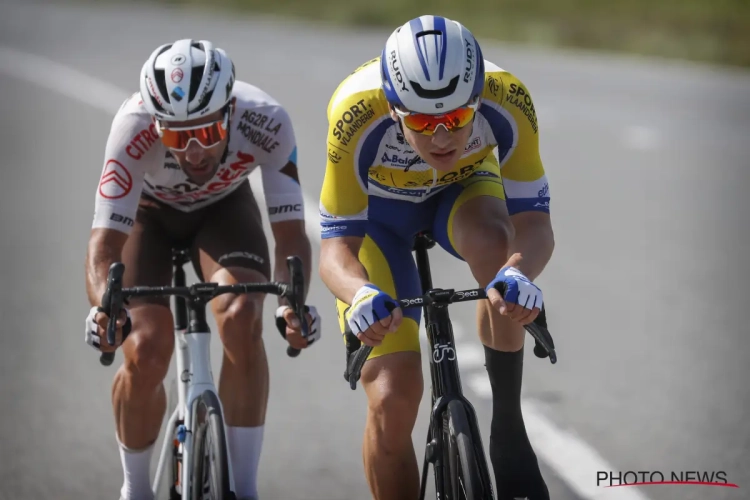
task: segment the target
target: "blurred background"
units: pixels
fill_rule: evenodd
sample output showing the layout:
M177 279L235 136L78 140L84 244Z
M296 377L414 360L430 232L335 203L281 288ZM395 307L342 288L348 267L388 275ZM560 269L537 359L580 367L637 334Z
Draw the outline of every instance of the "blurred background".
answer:
M382 0L377 2L337 0L278 0L271 2L259 0L214 0L210 3L199 0L136 0L128 3L160 4L171 6L215 9L219 7L242 14L273 14L298 19L331 22L348 28L371 27L391 29L411 18L427 13L458 19L479 37L546 47L566 47L613 51L656 56L673 57L744 66L750 65L750 3L746 0L539 0L531 2L518 0ZM91 3L115 2L120 0L96 0Z
M750 406L749 331L743 320L746 305L748 212L743 199L750 179L750 4L747 0L511 1L305 1L86 1L0 0L0 114L3 120L0 219L4 231L0 280L0 397L7 405L0 429L0 499L116 499L122 482L110 401L111 381L122 355L107 369L82 339L87 309L83 264L105 144L114 113L125 98L138 90L139 68L157 45L187 37L211 39L234 59L238 77L268 91L286 107L294 121L308 226L318 263L317 202L325 168L326 105L335 88L355 67L377 55L394 27L422 13L442 14L462 21L479 39L486 58L524 80L535 100L543 160L550 183L557 250L540 280L560 360L555 366L526 352L523 399L527 428L554 499L698 500L750 497ZM323 341L291 360L271 322L275 301L266 301L266 344L271 374L271 390L259 479L261 500L353 500L370 498L362 469L361 448L366 402L362 389L352 392L342 377L344 354L331 295L316 277L309 298L324 315ZM491 397L475 327L474 306L452 308L463 387L477 411L486 448L489 441ZM737 487L684 485L602 488L596 473L607 472L719 473ZM431 253L436 287L474 287L467 266L437 248ZM425 357L426 388L413 438L421 466L429 407L428 365ZM212 356L218 374L221 346L215 335ZM255 172L250 181L261 203L260 176Z

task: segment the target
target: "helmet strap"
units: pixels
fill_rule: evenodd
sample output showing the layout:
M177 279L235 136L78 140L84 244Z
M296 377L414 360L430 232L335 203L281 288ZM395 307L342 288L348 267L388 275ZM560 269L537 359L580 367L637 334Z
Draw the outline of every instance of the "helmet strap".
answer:
M225 148L224 152L220 161L223 165L228 157L229 149L228 145L231 139L231 120L234 113L233 112L234 110L233 101L230 101L227 105L225 113L227 114L227 132Z

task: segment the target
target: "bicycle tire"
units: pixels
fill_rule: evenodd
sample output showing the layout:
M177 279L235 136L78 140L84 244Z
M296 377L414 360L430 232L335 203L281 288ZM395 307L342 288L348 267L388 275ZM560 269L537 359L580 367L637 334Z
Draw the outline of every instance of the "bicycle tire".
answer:
M482 482L479 467L479 461L476 454L477 450L465 408L458 399L449 403L447 409L448 431L447 442L444 442L444 447L447 451L446 471L449 477L445 484L450 488L449 492L450 498L458 500L485 500L491 497L488 490Z
M197 400L196 422L192 455L191 500L231 500L233 495L230 489L230 484L228 462L228 455L226 447L226 434L221 409L218 398L213 391L205 391ZM206 493L204 477L208 472L209 491ZM209 454L209 460L207 465L205 458L207 450ZM206 465L210 468L207 472Z
M178 464L177 450L178 446L170 445L170 449L169 462L165 468L166 480L166 484L169 485L168 496L168 500L181 500L182 496L176 489L176 485L179 480L180 467ZM167 417L171 416L175 409L178 403L177 381L176 378L172 378L167 393ZM169 439L176 440L177 436L177 428L180 422L175 422L175 426L171 429L166 429L165 439Z

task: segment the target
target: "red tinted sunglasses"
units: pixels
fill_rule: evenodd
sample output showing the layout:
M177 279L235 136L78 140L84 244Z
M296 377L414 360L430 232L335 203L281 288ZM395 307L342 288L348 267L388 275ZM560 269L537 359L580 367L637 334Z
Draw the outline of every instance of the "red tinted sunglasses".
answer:
M173 127L163 128L157 120L156 125L157 132L166 147L175 151L180 152L185 151L188 147L191 141L195 140L198 144L204 148L209 148L215 146L228 136L228 127L229 113L226 113L223 119L211 123L187 127Z

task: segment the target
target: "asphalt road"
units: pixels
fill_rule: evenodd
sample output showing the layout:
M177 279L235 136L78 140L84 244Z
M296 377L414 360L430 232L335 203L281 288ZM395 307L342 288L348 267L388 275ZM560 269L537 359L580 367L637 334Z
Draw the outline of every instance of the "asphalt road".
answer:
M744 320L748 212L742 199L750 178L750 76L747 72L593 55L548 52L484 43L486 57L517 74L532 89L539 119L542 154L550 180L557 245L553 260L541 280L561 360L554 366L527 353L524 394L531 434L555 499L630 498L681 500L746 498L750 483L750 393L746 358L750 345ZM104 146L113 114L125 96L136 90L140 65L157 44L188 36L207 38L228 50L236 62L239 77L270 91L288 107L296 126L302 182L314 213L324 167L325 107L335 87L353 68L378 53L388 31L350 32L273 20L159 9L144 5L98 7L1 0L0 5L0 113L3 119L0 218L3 230L0 299L0 396L7 404L0 432L0 498L68 499L117 498L122 479L110 407L111 368L104 368L83 341L82 327L88 308L84 290L83 262ZM286 357L283 342L267 322L266 346L271 370L271 393L259 482L261 499L369 499L361 463L361 435L365 414L364 393L350 391L343 378L343 354L330 295L318 279L311 286L311 301L324 311L324 341L293 360ZM722 471L739 489L707 486L656 486L606 489L596 486L597 468L603 463L617 471ZM458 351L465 388L476 407L487 445L491 413L481 363L475 361L474 307L464 305L452 313L461 334ZM439 250L432 253L437 287L473 287L467 267ZM423 453L429 395L425 394L414 439L418 454ZM18 64L20 53L39 56L28 65ZM218 370L220 345L215 337L212 352ZM559 436L586 444L586 454ZM271 318L274 302L269 299L265 318Z

